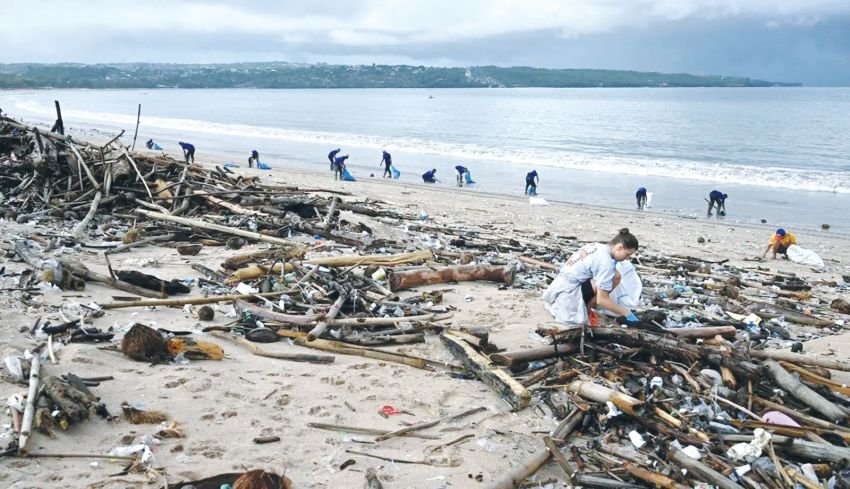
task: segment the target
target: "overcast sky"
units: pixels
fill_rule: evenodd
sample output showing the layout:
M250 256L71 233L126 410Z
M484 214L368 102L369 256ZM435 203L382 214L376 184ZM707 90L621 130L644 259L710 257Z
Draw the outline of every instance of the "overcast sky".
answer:
M404 64L448 66L483 65L621 69L748 76L778 81L798 81L810 85L850 85L850 0L360 0L261 1L97 0L49 2L38 0L2 0L0 11L0 63L27 62L79 62L88 63L132 61L191 63L255 61Z

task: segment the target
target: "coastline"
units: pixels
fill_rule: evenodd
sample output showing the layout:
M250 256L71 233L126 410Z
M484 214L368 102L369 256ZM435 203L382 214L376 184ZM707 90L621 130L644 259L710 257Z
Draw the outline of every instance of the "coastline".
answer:
M300 487L360 487L366 468L379 466L387 487L482 487L476 476L488 483L538 449L539 432L553 429L554 421L530 408L514 414L485 383L357 357L338 355L334 364L319 366L256 357L246 350L224 342L225 361L150 366L89 344L72 343L59 350L59 364L46 366L51 374L70 371L82 377L112 375L116 378L94 389L113 410L124 400L167 412L186 433L186 439L164 440L153 450L157 464L165 468L171 483L249 467L285 472ZM662 214L554 202L544 207L530 206L525 198L365 177L356 182L335 182L328 171L285 169L262 171L243 167L232 170L239 175L258 175L269 183L350 192L352 201L380 200L407 211L429 215L422 223L437 227L454 223L496 236L511 236L531 242L545 234L606 241L624 225L640 238L643 253L681 254L833 280L850 271L850 256L845 235L797 233L802 245L817 250L829 265L829 272L814 274L809 268L784 261L747 262L760 253L773 228L675 217ZM517 287L500 290L492 284L472 282L419 288L444 290L443 305L455 308L452 325L487 327L495 344L510 349L542 346L532 333L536 327L555 323L540 299L542 288ZM14 488L39 486L47 489L84 486L105 489L133 486L161 487L161 480L147 482L138 473L111 479L120 465L81 459L10 459L15 469L0 476ZM313 429L306 423L316 422L392 429L479 406L486 407L486 413L444 425L440 440L396 438L374 448L376 453L408 460L428 460L434 464L398 464L351 456L345 449L358 449L359 435ZM36 435L34 453L102 453L159 429L154 425L132 425L93 418L52 439ZM112 258L116 268L143 268L166 279L196 277L190 263L216 268L223 257L266 247L255 243L237 252L209 247L196 257L182 257L169 248L151 246ZM94 324L123 331L134 321L169 329L198 331L201 326L188 312L177 308L115 309ZM26 307L10 297L3 299L0 333L2 347L27 348L30 342L18 330L43 314L39 307ZM44 295L39 305L53 311L73 302L109 302L114 290L94 284L83 291ZM397 351L440 361L453 359L435 337L429 337L426 343L399 347ZM849 335L836 335L805 343L807 352L836 349L841 357L850 352ZM369 223L410 248L422 248L424 244L410 241L404 224L377 220ZM44 228L3 222L0 227L6 237L25 236ZM82 248L78 253L94 270L106 271L100 251ZM426 449L467 434L473 438L433 456ZM383 418L376 413L384 404L411 411L416 416L402 415ZM284 342L262 347L275 351L307 353L305 349ZM254 436L280 435L282 443L257 446L250 441ZM550 465L539 472L537 481L560 477L557 467ZM222 161L206 156L197 163L210 167ZM231 320L219 311L213 324L223 325ZM6 264L10 272L26 267L10 261ZM356 463L343 471L339 467L350 458ZM705 245L697 245L698 236L707 238Z

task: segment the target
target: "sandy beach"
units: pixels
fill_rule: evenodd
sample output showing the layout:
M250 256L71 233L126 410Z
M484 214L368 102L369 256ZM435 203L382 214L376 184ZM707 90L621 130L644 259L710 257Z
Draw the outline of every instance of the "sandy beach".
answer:
M333 364L318 365L258 357L242 347L199 333L202 324L186 309L161 307L109 310L92 325L122 333L135 322L172 330L194 331L225 349L224 361L195 361L182 365L146 365L95 344L73 343L57 349L57 362L43 366L49 375L73 373L81 377L114 376L92 389L115 415L124 401L164 412L185 431L185 438L163 440L154 448L155 467L163 469L169 483L259 467L283 473L299 488L361 488L367 468L375 468L386 488L486 488L495 478L539 448L541 433L550 431L558 422L534 406L515 413L484 383L386 362L338 354ZM656 213L554 203L533 207L523 195L498 195L366 177L356 182L336 182L328 171L273 170L266 172L237 167L236 173L261 176L265 183L347 192L346 201L380 200L394 208L422 215L420 224L429 226L464 225L485 235L539 242L544 235L590 241L607 241L624 226L641 240L641 253L687 256L746 267L758 266L838 283L850 272L848 236L827 231L796 233L801 245L816 251L826 262L828 271L819 273L787 261L750 261L760 256L777 223L759 225L735 223L733 217L695 219ZM556 324L539 297L545 284L501 289L492 283L477 282L421 287L400 296L444 289L443 305L452 310L451 326L485 326L494 345L510 350L544 345L533 332L539 326ZM163 477L151 479L141 474L117 475L123 466L112 461L78 458L5 458L0 485L14 489L83 487L99 489L164 486ZM23 302L17 294L4 292L0 301L0 348L24 351L37 343L25 333L39 318L59 318L59 311L71 314L77 304L110 302L117 291L92 283L79 292L49 292ZM92 418L50 438L36 432L30 450L35 454L105 454L116 447L130 445L154 434L161 427ZM195 257L178 255L173 248L151 246L112 256L114 268L144 270L166 279L198 278L191 265L199 263L215 270L224 257L268 246L257 242L237 251L206 247ZM370 436L310 428L307 423L325 423L390 430L479 407L486 410L426 431L436 439L397 437L374 445ZM377 236L396 240L400 247L415 251L429 245L406 231L405 225L343 213L342 218L367 223ZM424 343L394 347L396 351L449 363L454 358L434 335ZM826 335L805 344L806 352L833 352L836 359L850 355L848 335ZM41 225L0 222L4 248L9 249L14 239L57 232ZM93 271L107 271L99 249L81 248L67 253L82 259ZM552 481L563 479L559 467L550 463L531 480ZM308 353L314 352L284 341L261 347L275 352ZM1 384L4 396L27 389L4 374ZM2 262L7 274L25 270L26 264L11 259L13 251ZM233 320L225 315L230 306L220 305L213 324L223 325ZM0 441L4 446L10 441L10 418L5 417ZM253 437L279 435L279 443L256 445ZM413 462L401 463L365 457L349 451L362 452ZM386 404L406 413L382 417L378 412ZM300 235L292 238L315 247L312 237ZM434 450L464 435L472 435L458 444ZM341 248L333 253L350 254L351 248ZM9 278L3 287L12 287L16 279Z

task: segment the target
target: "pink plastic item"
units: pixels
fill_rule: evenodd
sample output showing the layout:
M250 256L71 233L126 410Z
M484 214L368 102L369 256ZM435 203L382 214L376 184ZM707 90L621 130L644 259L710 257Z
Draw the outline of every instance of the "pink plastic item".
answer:
M793 427L800 427L800 425L791 418L785 414L777 411L770 411L765 413L762 417L762 421L766 423L777 425Z

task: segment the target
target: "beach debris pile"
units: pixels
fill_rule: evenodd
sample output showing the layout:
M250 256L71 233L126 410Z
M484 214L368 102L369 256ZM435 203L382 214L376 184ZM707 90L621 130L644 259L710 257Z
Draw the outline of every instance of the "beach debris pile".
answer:
M808 280L789 273L645 251L624 269L640 278L622 298L640 315L640 325L627 327L602 314L592 327L577 325L539 328L533 333L538 347L519 349L494 344L487 327L458 324L451 319L457 307L442 303L454 283L469 281L539 291L547 286L562 263L584 243L574 237L547 233L530 237L514 226L435 222L426 215L383 202L356 202L340 191L269 185L223 168L206 169L164 156L130 152L117 138L100 146L0 117L0 200L4 217L22 224L38 221L56 232L8 237L3 249L28 267L15 275L15 299L30 306L29 298L55 289L80 290L93 282L128 294L48 313L25 332L38 344L28 354L6 358L6 369L29 390L10 399L17 437L4 453L26 455L38 406L68 413L58 421L87 419L81 411L107 413L97 398L83 390L89 384L66 377L41 377L40 368L58 344L74 342L107 343L134 362L184 364L197 360L228 360L217 340L266 358L316 364L333 364L337 355L353 355L483 382L513 411L536 410L557 425L548 436L524 435L537 450L493 475L492 489L547 483L535 474L552 459L563 471L555 479L586 487L689 487L700 483L720 487L843 487L848 484L850 393L831 371L850 371L850 362L802 353L805 341L842 330L848 320L843 283ZM231 250L216 269L192 262L197 278L167 281L137 270L114 270L109 258L149 245L171 248L187 261L206 248ZM155 328L137 321L124 328L95 328L92 323L118 309L180 307L208 326L190 330ZM475 406L391 431L312 422L310 428L371 435L375 444L396 437L439 438L431 428L487 411ZM265 481L268 487L294 487L289 479L262 470L218 476L168 487L258 487L250 480ZM461 462L434 454L423 459L348 449L344 453L397 462L453 467ZM412 355L399 349L436 336L451 360ZM136 467L152 463L149 446L136 443L115 452ZM126 419L165 423L167 415L127 403L120 407ZM94 272L94 260L73 259L79 250L96 250L106 273ZM185 436L174 421L160 432L165 437ZM61 407L64 392L83 407ZM366 472L369 488L382 485L374 472ZM276 437L260 437L254 443L274 442ZM466 441L467 435L440 446ZM149 476L163 475L148 466Z

